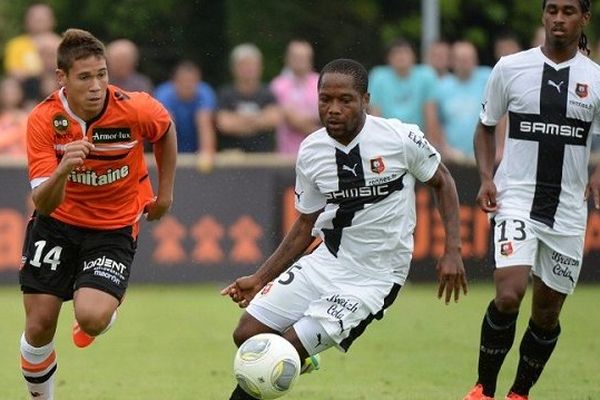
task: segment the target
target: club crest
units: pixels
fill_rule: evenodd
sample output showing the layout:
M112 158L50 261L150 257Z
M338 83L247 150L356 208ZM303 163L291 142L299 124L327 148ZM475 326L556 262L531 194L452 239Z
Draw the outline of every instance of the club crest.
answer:
M385 170L385 165L383 161L383 158L381 156L370 160L371 171L375 173L380 174Z
M584 98L588 96L588 84L577 83L576 86L575 92L579 98Z

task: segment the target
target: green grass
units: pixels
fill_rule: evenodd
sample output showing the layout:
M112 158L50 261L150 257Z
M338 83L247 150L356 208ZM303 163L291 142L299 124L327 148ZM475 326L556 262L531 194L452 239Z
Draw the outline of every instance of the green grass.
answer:
M137 286L131 287L114 328L90 347L82 350L74 347L69 339L73 315L71 302L64 305L56 338L59 365L55 398L62 400L123 399L180 400L226 400L234 384L231 372L232 358L235 350L230 335L240 314L239 308L219 296L217 286ZM367 399L460 400L474 382L480 323L483 311L492 296L492 286L476 285L460 303L445 306L435 298L435 288L431 285L407 285L382 322L374 322L346 355L331 349L322 355L322 370L301 378L293 391L286 399L351 400ZM581 284L565 305L562 318L563 333L553 356L532 393L532 399L583 400L600 398L600 386L597 382L600 365L600 315L597 310L600 287ZM18 366L18 341L24 325L20 291L13 287L0 287L0 303L3 309L0 327L0 399L20 400L27 398ZM510 386L516 367L517 341L508 357L499 380L499 400ZM530 310L530 298L525 298L516 336L520 340Z

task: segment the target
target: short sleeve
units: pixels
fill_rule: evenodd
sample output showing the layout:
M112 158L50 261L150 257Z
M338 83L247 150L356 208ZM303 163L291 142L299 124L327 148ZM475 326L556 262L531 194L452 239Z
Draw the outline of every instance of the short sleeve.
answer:
M325 207L326 203L326 198L318 189L313 181L308 177L303 165L300 155L296 164L295 202L296 209L301 213L306 214L310 214L318 211Z
M406 125L407 133L403 136L405 160L407 165L408 171L420 181L425 182L429 181L435 173L440 163L441 157L439 153L427 140L424 136L423 132L419 130L418 125Z
M436 95L437 93L436 88L439 81L434 71L431 67L427 66L423 66L422 75L423 73L423 98L425 102L431 102L436 100Z
M140 92L136 98L139 120L139 124L141 131L141 135L153 143L159 140L167 131L171 123L171 119L165 107L158 101L146 93Z
M217 102L215 93L211 86L203 82L199 84L198 93L198 99L196 107L196 110L203 111L213 111L216 107Z
M482 105L482 109L480 113L480 119L482 123L487 126L495 126L506 112L508 105L506 94L506 86L503 79L503 63L501 59L492 70L486 85L484 99Z
M51 176L57 167L58 161L54 147L54 133L52 129L50 119L44 123L44 118L39 108L30 113L27 123L27 134L26 138L27 150L29 179L33 189L46 179Z

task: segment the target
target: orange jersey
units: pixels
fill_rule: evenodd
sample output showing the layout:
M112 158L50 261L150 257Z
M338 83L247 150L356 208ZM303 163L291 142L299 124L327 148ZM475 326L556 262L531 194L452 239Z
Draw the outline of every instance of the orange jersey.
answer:
M29 177L32 187L36 187L53 174L64 152L64 146L73 141L82 139L84 134L96 148L86 157L84 165L72 171L67 180L65 200L51 213L52 217L69 224L96 229L114 229L133 224L138 220L146 204L152 200L153 193L143 152L143 139L154 142L160 139L168 130L171 120L165 108L148 94L140 92L125 92L109 84L105 106L99 116L89 121L83 121L70 110L63 89L58 90L37 106L30 114L27 127L27 145Z

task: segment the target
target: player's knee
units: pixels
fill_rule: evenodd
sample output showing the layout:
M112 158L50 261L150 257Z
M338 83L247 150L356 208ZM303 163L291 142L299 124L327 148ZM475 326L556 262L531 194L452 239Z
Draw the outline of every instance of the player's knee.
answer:
M81 329L86 333L91 336L96 336L103 332L106 328L110 322L113 313L102 312L91 310L80 310L75 313L76 319Z
M28 319L26 326L26 336L30 345L38 347L46 344L50 342L54 335L56 325L56 321L52 318L44 316L39 316L38 318L32 319Z
M503 313L513 313L518 311L525 292L521 293L520 291L512 290L507 290L501 292L496 295L495 304L499 311Z
M535 324L542 329L548 331L553 330L557 326L559 322L559 318L560 310L550 307L551 308L538 309L534 309L532 313L532 319Z
M233 333L233 340L237 347L239 347L249 338L254 335L250 332L250 331L245 324L240 323L236 328Z

